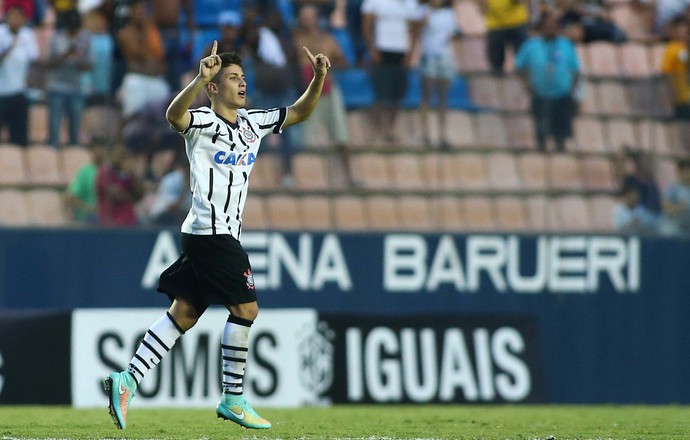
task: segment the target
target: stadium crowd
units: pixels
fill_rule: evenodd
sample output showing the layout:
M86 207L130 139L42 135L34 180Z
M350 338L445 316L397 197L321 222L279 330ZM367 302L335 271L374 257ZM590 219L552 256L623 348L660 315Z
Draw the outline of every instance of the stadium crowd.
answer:
M297 190L314 190L328 200L337 186L344 195L373 195L370 206L384 205L382 197L420 199L430 192L439 195L439 206L453 198L463 207L450 209L450 223L469 221L485 205L469 203L478 195L492 199L512 192L485 182L468 194L462 184L463 163L472 163L466 152L510 155L513 163L525 162L512 153L523 147L547 168L544 174L560 175L556 163L578 158L578 174L583 181L588 172L587 160L606 157L610 183L594 187L608 202L585 210L607 210L602 223L625 233L690 233L690 184L685 146L690 146L690 83L688 79L689 6L682 0L252 0L3 0L0 30L0 144L27 149L42 147L46 155L79 147L90 157L68 176L65 201L73 220L80 224L121 225L178 225L190 207L182 138L169 129L164 117L165 108L216 39L220 51L233 50L241 54L248 85L248 107L266 108L290 105L304 86L310 67L298 50L304 45L331 58L335 72L324 87L324 96L309 122L269 138L265 148L275 159L275 186L253 180L259 189L266 189L266 205ZM659 48L657 57L644 60L646 96L630 113L637 119L609 136L610 147L602 155L584 153L596 149L576 132L581 121L612 123L625 110L606 111L591 102L595 88L602 108L614 100L603 85L621 86L624 100L632 101L630 82L593 73L597 64L627 65L627 47ZM392 182L401 165L391 159L400 151L435 165L425 168L427 175L444 168L447 182L428 187L378 185L353 158L369 153L356 144L381 154ZM547 202L522 204L519 216L526 217L525 225L507 222L507 229L538 229L539 221L527 220L535 209L543 214L551 192L547 176L541 190ZM675 130L675 149L658 150L662 135L650 135L651 141L621 131L639 132L642 123ZM326 157L326 180L321 187L308 185L324 162L302 164L308 156ZM671 112L658 111L657 85L669 92ZM518 140L507 127L511 117L521 125L524 140ZM621 57L606 60L607 52L585 51L598 45L622 53ZM467 140L460 117L470 119L477 136ZM498 148L485 148L499 129L506 132ZM480 157L480 167L492 169L492 158ZM565 217L578 206L564 204ZM410 217L408 210L396 205L395 211ZM526 202L530 193L517 194ZM591 190L585 182L575 187ZM489 216L499 208L491 204ZM497 87L505 93L496 99Z

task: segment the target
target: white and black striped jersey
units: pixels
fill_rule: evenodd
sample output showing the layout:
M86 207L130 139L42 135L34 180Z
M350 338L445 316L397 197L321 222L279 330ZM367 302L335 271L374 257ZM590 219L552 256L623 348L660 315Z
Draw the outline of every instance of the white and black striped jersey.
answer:
M190 110L191 117L188 127L180 134L185 138L186 150L190 165L190 184L193 196L191 208L181 228L182 233L202 235L229 234L239 240L242 227L242 214L247 194L250 174L256 161L261 140L266 135L272 133L280 133L287 114L286 107L266 110L253 110L239 109L235 125L206 107Z

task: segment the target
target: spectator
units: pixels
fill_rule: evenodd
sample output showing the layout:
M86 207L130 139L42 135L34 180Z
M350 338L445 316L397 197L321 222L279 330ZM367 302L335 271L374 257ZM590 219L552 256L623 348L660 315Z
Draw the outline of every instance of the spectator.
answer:
M375 94L375 102L372 108L371 119L373 127L377 130L376 137L382 136L386 143L395 143L399 140L394 136L395 124L400 102L407 92L407 71L417 38L420 19L419 15L420 9L417 0L365 0L362 4L362 32L372 63L371 75Z
M329 138L333 143L340 156L343 167L350 186L354 184L351 174L348 150L349 136L346 110L341 91L337 83L327 76L324 82L320 100L310 118L303 123L303 136L306 142L313 145L321 127L325 127ZM320 28L318 10L314 5L305 5L298 12L298 26L293 34L296 48L307 47L327 57L335 68L343 68L348 65L340 47L334 38L326 31ZM303 57L303 62L301 68L302 77L305 87L309 84L313 75L313 70L310 60Z
M517 53L528 37L528 27L530 19L530 13L527 0L479 0L480 8L484 14L487 31L487 55L492 72L498 75L503 74L507 47L512 49L513 53Z
M129 23L118 32L117 41L126 62L127 71L123 79L121 88L122 110L123 117L127 119L148 103L163 99L170 95L170 89L164 77L166 69L165 54L161 34L147 14L146 5L143 0L134 0L131 6Z
M285 27L281 13L276 8L268 12L264 18L264 22L248 36L253 60L254 88L251 104L253 108L275 108L288 106L295 101L297 94L297 86L300 82L299 67L294 63L297 58L294 44L291 37L291 31ZM275 135L269 135L269 141L277 141L281 157L281 181L284 186L288 187L293 184L292 171L292 158L297 151L298 127L292 127L281 136Z
M153 21L161 33L164 51L167 62L166 80L171 91L177 91L180 87L180 78L189 62L191 51L191 42L189 38L183 46L180 25L181 10L184 12L185 22L190 38L196 29L192 0L151 0Z
M74 178L67 187L67 204L71 211L74 219L80 223L94 225L98 223L97 206L96 183L98 172L103 164L107 149L104 146L98 145L92 149L93 157L93 161L82 166L77 172Z
M661 71L666 75L674 96L674 117L679 120L690 121L690 80L688 76L690 72L688 68L688 40L690 37L688 21L683 17L679 17L674 19L669 28L670 39L665 47L662 60Z
M540 24L540 34L529 38L519 50L516 60L516 67L531 97L531 109L535 125L538 147L540 151L546 151L547 136L553 136L556 150L560 152L565 151L565 141L572 136L572 126L575 110L574 92L578 81L580 66L573 42L559 34L558 16L548 13L542 16Z
M640 202L640 192L638 187L631 185L622 187L619 201L614 205L613 212L613 224L616 231L633 234L650 234L656 231L656 217L644 207Z
M143 195L143 187L137 177L133 172L133 164L125 148L118 146L111 151L108 158L98 171L96 187L97 193L98 217L100 226L133 226L138 224L135 208L135 204Z
M168 171L161 179L148 211L148 221L156 225L163 226L176 226L182 223L187 215L192 204L189 182L189 168L184 148L175 149L175 157Z
M87 105L111 104L112 100L111 92L114 50L115 43L113 38L108 32L107 21L102 9L94 9L84 14L84 27L90 34L90 52L91 68L87 73L87 87L89 95L87 98Z
M455 68L454 50L452 44L452 39L458 36L459 32L451 0L429 0L428 5L424 10L425 19L421 37L421 55L422 93L421 109L422 127L425 145L431 145L428 135L429 131L428 116L431 97L435 93L438 100L438 115L440 138L439 145L440 149L445 150L449 149L447 138L446 120L448 91L452 80L456 73Z
M78 14L78 0L50 0L49 2L55 12L56 18L56 22L55 24L56 30L66 29L71 23L73 19L72 16L76 11Z
M690 159L686 158L678 161L677 165L678 173L678 180L669 186L664 192L662 204L664 214L662 228L662 232L666 235L678 235L685 236L690 233Z
M654 28L658 35L663 36L661 37L668 35L668 25L672 23L675 19L686 11L690 6L690 0L655 0L653 4L655 5L655 21Z
M81 30L81 18L78 11L73 10L63 15L64 27L56 32L49 45L48 56L44 64L48 71L46 86L47 98L49 113L49 143L56 148L60 146L60 136L63 114L66 113L69 124L69 145L80 145L81 120L85 101L85 94L82 87L82 73L91 67L90 56L90 38L88 33Z
M633 168L623 177L623 187L634 187L638 189L641 205L657 219L660 217L662 211L660 190L653 172L652 162L648 154L637 151L628 151L628 158Z
M6 18L10 10L17 7L21 9L25 18L27 24L31 26L36 13L34 0L5 0L1 2L2 6L2 12Z
M184 142L182 138L171 130L165 118L165 110L173 97L168 96L163 99L152 101L146 104L133 115L126 120L122 132L122 137L129 152L135 155L143 155L145 166L146 180L155 180L151 167L153 157L156 153L165 149L184 150Z
M611 18L609 14L610 10L610 6L596 2L587 2L568 0L561 3L564 4L561 10L561 25L569 37L576 42L588 43L596 41L606 41L616 43L622 43L627 41L627 36L624 30L617 25Z
M25 26L26 20L24 9L18 6L9 7L6 16L6 22L0 24L0 130L7 128L9 135L9 142L24 146L28 145L28 115L27 80L30 64L38 58L39 53L35 35L32 29Z
M241 30L242 30L243 20L242 14L233 10L227 10L220 13L218 17L218 24L220 32L220 38L218 41L218 53L234 51L243 56L243 49L245 45L244 39ZM206 53L210 53L212 44L203 52Z

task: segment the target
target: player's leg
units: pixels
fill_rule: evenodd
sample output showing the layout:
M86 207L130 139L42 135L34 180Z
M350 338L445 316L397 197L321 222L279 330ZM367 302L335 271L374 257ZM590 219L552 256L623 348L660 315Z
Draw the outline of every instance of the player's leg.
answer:
M128 368L120 372L113 372L102 382L109 397L109 410L114 422L119 429L125 429L127 412L130 403L135 394L138 385L146 373L156 367L167 353L171 350L177 339L196 323L201 313L195 307L185 300L178 298L173 301L169 310L148 329L129 364Z
M216 412L219 418L235 422L247 428L266 429L271 427L271 423L257 414L246 400L243 394L243 381L245 368L248 355L248 344L250 328L258 313L258 306L255 301L231 306L226 306L231 313L225 325L221 341L222 359L222 378L223 392L221 400L217 406Z

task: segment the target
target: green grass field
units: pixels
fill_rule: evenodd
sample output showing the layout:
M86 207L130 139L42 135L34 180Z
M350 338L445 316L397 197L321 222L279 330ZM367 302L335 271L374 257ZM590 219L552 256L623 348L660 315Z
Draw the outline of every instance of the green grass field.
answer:
M492 406L457 405L450 406L408 405L403 406L338 406L318 408L283 409L263 409L260 414L273 422L273 429L266 431L246 430L232 423L216 419L214 409L137 409L135 405L130 411L127 430L122 431L115 428L105 408L98 410L78 410L67 407L43 406L0 406L0 439L252 439L546 439L690 439L690 406L572 406L550 405Z

